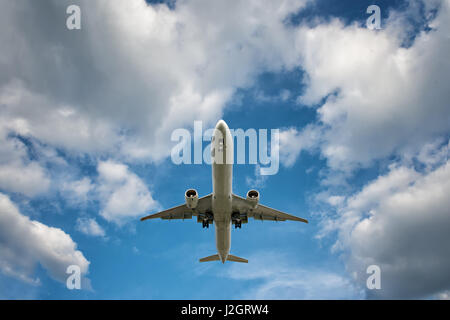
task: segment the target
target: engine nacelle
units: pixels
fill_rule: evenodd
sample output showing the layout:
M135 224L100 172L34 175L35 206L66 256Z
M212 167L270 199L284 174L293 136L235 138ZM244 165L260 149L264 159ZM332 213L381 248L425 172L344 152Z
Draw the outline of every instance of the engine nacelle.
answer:
M196 190L194 189L188 189L185 193L186 206L191 209L195 209L197 207L198 201L198 194Z
M259 202L259 192L256 190L249 190L247 194L247 201L251 204L253 208L256 208Z

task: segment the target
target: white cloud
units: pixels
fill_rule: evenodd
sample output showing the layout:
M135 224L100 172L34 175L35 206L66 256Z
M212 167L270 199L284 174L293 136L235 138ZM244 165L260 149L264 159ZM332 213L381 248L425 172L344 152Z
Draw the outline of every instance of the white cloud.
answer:
M102 161L98 163L97 169L99 174L97 190L102 207L100 213L101 216L107 220L115 223L121 225L131 218L135 218L151 210L158 208L158 202L153 199L151 194L144 182L139 179L139 177L129 170L127 166L113 161Z
M67 181L62 182L61 189L61 193L70 205L83 208L89 204L98 203L100 207L99 214L106 220L121 226L132 219L140 216L159 207L158 201L154 200L151 193L145 183L134 173L130 171L129 167L125 164L110 160L105 161L98 161L97 166L98 177L94 178L86 177L72 180L72 176L63 176ZM95 219L85 218L82 217L77 219L77 230L86 234L96 236L105 236L105 232Z
M299 156L302 151L312 151L316 149L320 141L321 135L321 130L319 127L312 125L308 125L299 132L296 128L291 128L280 130L279 147L280 157L280 161L284 166L289 167L293 166L296 160Z
M1 141L0 148L0 189L9 192L21 193L27 196L35 196L46 192L50 185L50 180L46 171L38 162L29 160L25 145L19 139L12 137L8 137L6 133L0 128L0 137Z
M348 171L359 165L367 166L375 159L417 148L448 129L449 114L446 102L450 99L445 80L449 72L447 31L449 24L449 2L443 0L438 16L431 24L434 31L420 34L410 48L401 47L405 31L410 29L404 16L417 16L415 2L411 0L410 12L392 12L384 30L376 32L357 25L346 26L337 20L315 26L288 27L284 22L288 15L299 11L307 1L281 1L263 5L257 1L239 1L220 3L198 0L179 2L172 11L165 5L147 5L144 0L118 1L113 3L101 1L76 1L83 10L82 30L74 32L66 30L64 23L55 28L63 19L69 1L54 1L41 4L4 3L0 19L0 29L15 31L0 34L0 43L6 43L0 64L0 102L3 106L1 114L8 129L72 151L103 153L120 161L164 159L170 152L170 133L174 128L192 125L194 119L212 122L217 120L236 89L250 86L257 75L265 71L282 71L301 66L307 73L305 94L300 98L304 103L314 104L335 91L337 95L329 98L318 110L324 130L316 130L322 139L314 139L332 168ZM289 167L304 147L291 146L284 163ZM426 5L427 13L435 8L437 1ZM298 133L290 132L304 143L310 143ZM283 91L280 98L288 99L288 91Z
M103 228L99 225L95 219L91 218L78 218L76 224L76 229L81 232L87 235L94 236L104 237L105 236L105 232Z
M434 167L440 163L444 162L448 159L450 140L448 142L446 147L440 148L440 146L444 144L444 139L436 139L438 140L425 144L423 148L422 148L417 156L417 160L421 163L425 165L426 169L428 170ZM414 155L411 156L414 158Z
M350 171L360 166L370 166L374 160L385 158L393 154L401 155L407 152L416 152L438 136L445 136L449 133L450 110L447 105L450 100L450 92L447 87L447 79L450 72L448 31L450 27L450 1L443 0L437 15L431 24L433 31L419 33L411 47L403 47L402 43L410 26L407 19L399 20L399 16L415 17L408 11L415 10L417 6L411 5L409 10L403 13L393 12L397 20L389 19L384 30L374 31L355 24L347 26L336 19L326 24L320 24L313 28L303 27L298 31L298 47L302 48L302 66L306 72L306 90L300 100L304 104L317 104L325 97L331 94L323 105L318 108L320 127L324 129L321 141L321 153L327 158L329 166L335 170ZM410 3L417 4L417 0Z
M51 227L34 220L32 220L20 213L17 207L11 201L8 196L0 193L0 270L5 274L9 276L13 276L27 282L38 285L41 281L37 278L33 279L33 272L38 263L46 270L51 277L61 282L65 283L67 277L66 270L69 265L77 265L79 266L83 276L87 275L90 262L86 259L81 251L77 250L77 244L73 241L69 235L59 228Z
M261 169L260 165L256 164L254 170L254 178L250 176L246 176L246 184L251 188L263 188L265 185L266 181L268 178L268 176L266 175L261 175Z
M0 188L7 191L21 193L28 196L34 196L46 192L50 184L50 181L44 170L39 164L33 162L25 165L21 163L17 164L0 165Z
M88 194L94 190L95 186L89 177L83 177L82 179L68 182L63 182L61 189L65 197L70 203L75 204L86 204L88 200Z
M271 102L272 103L280 101L285 102L289 100L291 96L292 95L290 91L286 89L282 89L278 94L274 95L268 95L266 94L262 91L257 91L255 94L255 99L260 102L267 103Z
M56 147L63 147L70 151L99 152L104 152L115 147L114 144L119 137L112 126L104 120L97 118L91 118L81 110L77 110L75 106L70 106L55 101L54 97L37 92L34 92L28 88L23 80L18 80L14 79L1 85L0 80L0 104L5 106L0 114L2 121L2 129L8 131L16 133L26 137L34 137L45 143L48 143Z
M170 134L173 129L192 125L194 119L211 123L220 118L224 107L236 88L249 86L258 74L265 71L279 71L297 66L299 54L293 47L295 33L283 23L288 14L296 12L305 4L304 0L288 0L262 4L258 1L238 1L219 3L202 0L180 1L172 11L165 5L149 5L143 0L117 1L50 1L38 4L33 1L21 3L2 2L0 17L0 29L12 31L0 33L0 43L4 44L0 61L0 103L2 107L0 115L5 121L9 130L34 137L43 142L75 152L101 153L120 161L141 159L160 160L170 155ZM82 10L82 30L70 31L65 28L66 8L70 4L79 4Z
M237 280L243 281L260 280L256 285L249 285L247 289L238 296L239 299L350 299L361 297L352 284L352 281L339 274L325 270L317 269L309 269L292 264L283 254L270 252L261 252L251 257L251 263L245 265L239 264L234 264L227 270L226 277Z
M381 261L383 274L393 277L383 292L387 296L403 295L402 287L417 295L434 292L449 282L439 276L448 272L431 263L438 260L441 266L447 267L448 248L438 244L449 224L442 212L448 205L441 191L449 185L439 177L447 177L446 167L440 166L444 154L435 138L448 134L450 93L447 79L450 72L448 31L450 27L450 1L425 1L426 14L441 4L431 32L419 34L410 47L402 47L408 25L403 13L392 12L384 30L377 32L355 25L346 26L337 20L314 26L287 27L284 22L287 15L298 11L307 1L281 1L262 4L255 0L218 3L204 0L181 1L171 11L164 5L147 5L144 0L116 1L73 1L35 2L1 1L0 24L0 38L2 49L0 60L0 189L32 196L48 190L50 182L46 171L40 163L29 160L21 141L7 138L9 133L32 137L52 147L60 147L71 153L84 152L113 159L98 164L99 179L96 183L83 179L64 186L80 199L85 199L93 187L100 197L102 217L118 224L158 207L146 185L122 163L138 159L161 160L169 154L171 129L192 124L194 119L212 123L217 120L236 89L251 86L256 76L265 71L282 71L301 66L307 73L305 93L299 100L303 103L313 105L328 97L318 109L320 124L312 125L300 131L290 128L280 133L280 153L282 165L292 166L302 151L319 149L332 170L323 183L342 183L343 173L393 155L402 156L403 160L416 159L425 166L424 172L415 171L411 165L392 166L388 174L377 179L354 196L330 195L327 203L338 208L339 220L327 220L327 230L337 230L340 238L335 248L348 249L354 254L349 264L352 271L370 260ZM31 274L29 266L47 258L40 250L31 253L21 248L26 254L16 255L3 250L2 270L12 272L9 262L20 265L18 276ZM68 247L74 246L69 236L60 230L31 221L12 209L12 217L33 231L23 239L41 240L34 230L44 230L55 237L65 238ZM65 28L65 8L72 3L80 4L82 11L82 30L72 32ZM270 281L254 295L263 296L277 292ZM415 276L426 277L432 272L429 284L418 282L416 287L407 280ZM397 217L408 210L412 212L413 220ZM277 278L281 288L289 288L285 278ZM399 252L394 250L411 243L417 246ZM426 244L434 249L417 251ZM421 259L424 251L432 260ZM0 232L4 244L9 238ZM405 265L412 260L417 268ZM433 200L445 204L437 208ZM298 281L300 287L309 285ZM310 272L311 279L319 279Z
M382 290L367 290L368 297L387 298L409 298L428 297L450 288L450 277L448 271L450 267L450 201L448 195L450 191L450 167L448 161L431 171L420 172L404 166L392 166L387 174L379 177L365 186L360 192L346 198L344 203L337 207L337 217L328 217L323 224L322 236L337 231L338 237L333 249L344 252L347 259L347 267L358 283L364 287L367 278L366 269L371 264L379 265L382 273Z

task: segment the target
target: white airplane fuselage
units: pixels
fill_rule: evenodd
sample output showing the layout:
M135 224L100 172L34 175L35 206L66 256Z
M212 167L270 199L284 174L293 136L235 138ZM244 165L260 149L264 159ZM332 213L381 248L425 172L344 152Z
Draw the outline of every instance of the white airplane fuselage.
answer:
M231 242L231 226L232 204L232 184L233 166L234 148L232 135L226 123L222 120L217 123L215 128L211 144L212 156L211 154L212 166L212 182L213 186L212 201L212 208L215 227L216 245L219 257L222 262L226 261L229 254Z

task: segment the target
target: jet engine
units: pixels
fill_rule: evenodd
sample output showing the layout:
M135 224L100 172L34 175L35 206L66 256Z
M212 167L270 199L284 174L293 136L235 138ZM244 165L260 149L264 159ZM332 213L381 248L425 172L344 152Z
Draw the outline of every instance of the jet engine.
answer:
M252 203L253 208L256 208L258 204L259 200L259 192L256 190L249 190L247 194L247 200L251 205Z
M197 207L198 201L198 194L196 190L194 189L188 189L185 193L186 206L191 209L195 209Z

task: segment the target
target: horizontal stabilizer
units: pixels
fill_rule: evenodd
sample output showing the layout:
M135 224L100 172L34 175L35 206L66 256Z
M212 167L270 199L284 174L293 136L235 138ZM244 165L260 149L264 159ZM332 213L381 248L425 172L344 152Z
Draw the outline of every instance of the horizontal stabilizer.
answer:
M244 263L248 263L248 260L243 258L232 255L229 254L227 258L227 261L239 262Z
M248 263L248 260L243 258L242 258L232 255L229 254L227 257L226 261L239 262L244 263ZM217 254L202 258L198 261L203 262L216 261L220 261L220 258L218 254Z
M216 255L213 255L199 259L201 260L198 261L202 262L215 261L219 261L220 259L218 254L214 254Z

